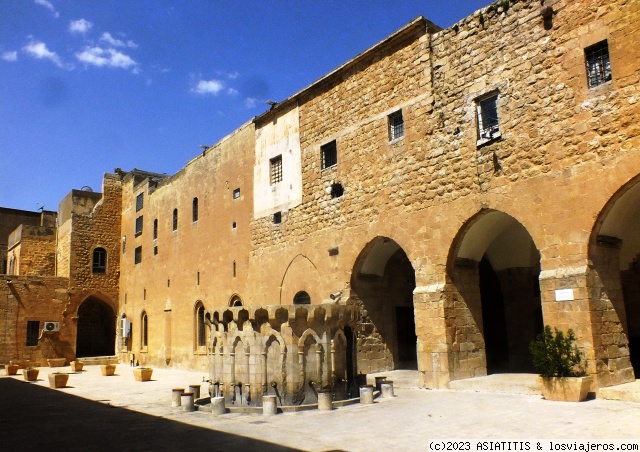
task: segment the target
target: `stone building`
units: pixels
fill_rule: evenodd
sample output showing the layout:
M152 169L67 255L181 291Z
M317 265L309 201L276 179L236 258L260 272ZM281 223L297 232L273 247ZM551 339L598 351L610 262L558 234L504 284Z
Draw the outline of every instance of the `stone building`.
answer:
M324 385L359 374L402 368L418 369L422 387L446 387L450 381L500 372L532 372L527 346L544 324L575 331L590 374L594 376L593 389L631 381L640 371L640 131L636 119L640 115L640 3L636 0L502 0L488 6L444 30L421 17L202 151L173 177L137 170L107 175L102 195L74 192L60 205L56 276L68 279L68 297L59 316L70 356L80 352L80 338L92 337L88 326L81 335L81 308L90 302L100 332L91 342L103 344L109 336L121 361L209 370L229 382L265 386L272 380L284 385L312 378Z

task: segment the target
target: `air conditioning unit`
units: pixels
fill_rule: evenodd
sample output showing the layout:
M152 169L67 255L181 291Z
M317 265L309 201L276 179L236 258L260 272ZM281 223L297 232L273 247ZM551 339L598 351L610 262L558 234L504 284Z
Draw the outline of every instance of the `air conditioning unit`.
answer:
M121 319L120 320L120 337L124 339L125 339L130 335L131 329L131 323L127 318L123 318Z
M45 322L43 331L46 332L56 332L60 330L60 322Z

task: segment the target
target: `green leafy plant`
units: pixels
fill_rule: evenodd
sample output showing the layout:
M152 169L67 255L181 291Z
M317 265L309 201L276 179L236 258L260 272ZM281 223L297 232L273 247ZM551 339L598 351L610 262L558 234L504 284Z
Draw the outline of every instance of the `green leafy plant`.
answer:
M582 355L575 343L575 336L573 331L569 329L566 335L555 327L553 332L548 324L532 343L530 343L529 349L531 353L534 367L542 377L571 377L584 376L586 373L584 367L582 367Z

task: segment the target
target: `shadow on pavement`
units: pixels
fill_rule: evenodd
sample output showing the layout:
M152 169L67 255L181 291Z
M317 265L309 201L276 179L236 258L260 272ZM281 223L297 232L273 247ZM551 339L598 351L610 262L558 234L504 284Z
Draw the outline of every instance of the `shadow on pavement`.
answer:
M0 378L0 449L6 451L78 450L89 451L194 450L199 447L203 450L246 451L292 451L297 450L270 443L214 430L206 429L105 404L9 378Z

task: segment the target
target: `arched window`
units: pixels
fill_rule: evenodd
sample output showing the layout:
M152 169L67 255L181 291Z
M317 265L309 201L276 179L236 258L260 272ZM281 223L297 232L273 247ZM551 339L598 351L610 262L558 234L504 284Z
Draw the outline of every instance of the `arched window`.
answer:
M197 350L201 350L206 349L206 339L205 316L205 309L202 303L198 302L196 306L195 315L195 320L196 326L195 330L196 342L195 340Z
M234 294L231 298L229 304L229 306L233 307L236 306L243 306L242 301L238 294Z
M143 311L141 315L141 347L144 351L148 346L148 319L147 315L145 311Z
M294 304L311 304L311 300L309 294L305 291L299 291L299 292L295 294L293 301Z
M193 222L197 222L198 220L198 198L196 197L193 198L192 207L192 220Z
M102 274L106 272L106 249L98 247L94 249L93 253L92 268L93 273Z
M173 210L173 231L176 231L178 227L178 210L177 208Z

